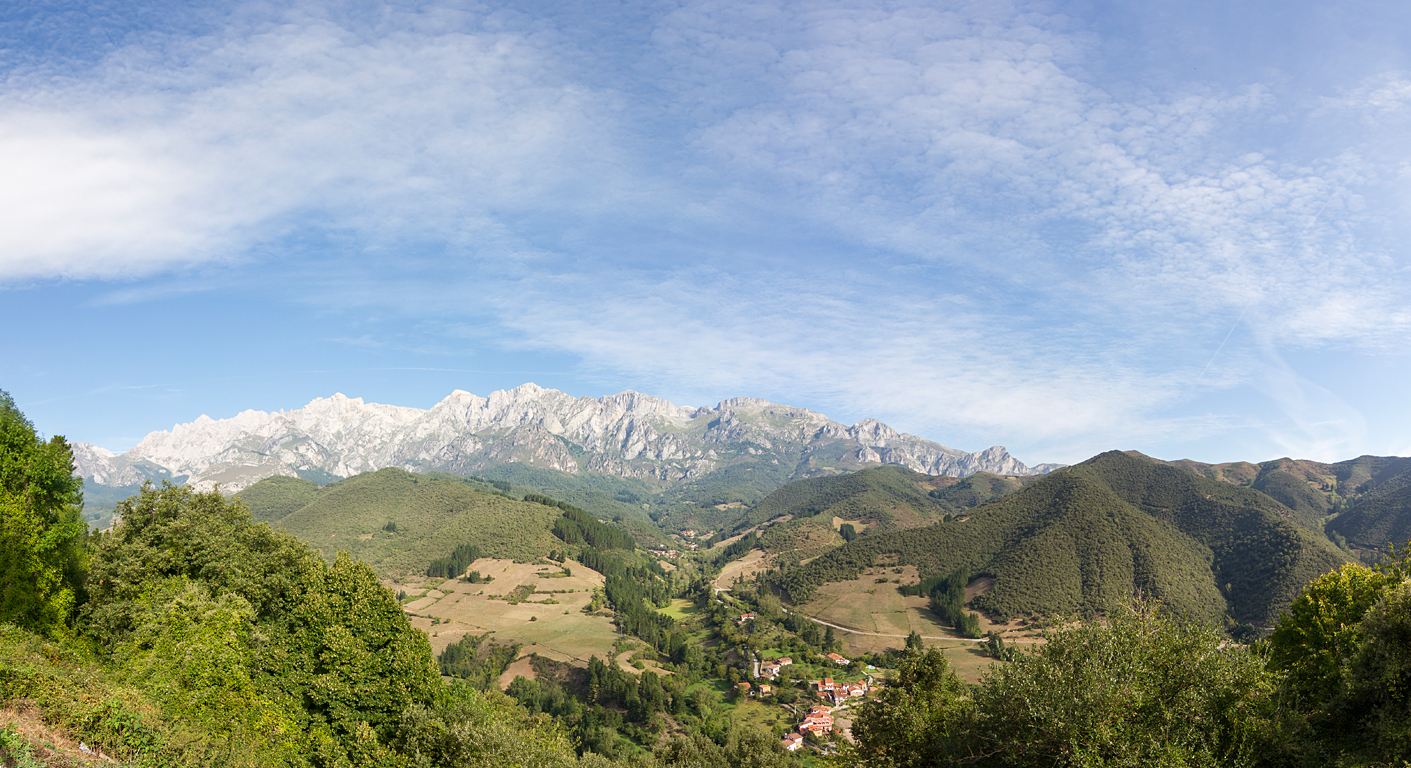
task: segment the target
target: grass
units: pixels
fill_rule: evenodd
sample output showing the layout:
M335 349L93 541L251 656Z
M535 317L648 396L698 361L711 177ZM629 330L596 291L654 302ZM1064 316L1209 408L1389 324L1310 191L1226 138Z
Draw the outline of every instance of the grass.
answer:
M733 706L730 715L734 724L747 728L755 728L776 733L785 729L791 729L796 723L792 715L779 706L765 704L753 699L747 699Z
M819 588L812 599L798 610L809 616L863 631L905 636L913 631L925 636L955 635L952 630L936 621L927 606L927 597L900 595L895 579L901 579L903 583L913 583L917 580L915 566L905 566L902 574L895 574L892 567L866 569L857 579L827 583ZM888 638L891 647L899 647L902 641ZM886 583L876 583L879 578L887 579Z
M488 556L533 559L562 544L548 532L559 511L543 505L517 501L485 491L472 484L445 477L424 477L393 468L359 475L321 489L312 502L279 518L278 524L331 560L340 551L347 551L383 576L413 573L425 569L432 559L447 556L456 546L473 542ZM388 522L396 525L396 531L386 530ZM256 491L264 482L246 491Z
M692 600L680 599L675 599L666 608L660 609L660 612L670 617L679 621L684 620L699 613L699 609L697 608Z
M764 552L757 550L750 552L742 558L728 563L724 566L714 582L717 588L728 589L738 578L747 580L752 576L767 569L769 565Z
M414 625L431 635L433 650L438 652L467 633L495 632L495 639L502 643L522 643L522 654L536 653L558 661L585 663L593 655L608 659L619 636L609 616L585 614L582 609L589 604L594 589L601 589L605 580L600 574L574 561L566 561L573 574L568 578L550 576L561 571L559 567L501 559L482 558L471 565L471 569L494 578L489 583L472 584L459 580L414 580L400 584L388 582L389 588L406 590L411 595L427 588L426 596L405 605ZM514 604L492 596L504 596L527 587L536 590L525 602ZM557 605L538 602L550 599L557 600Z

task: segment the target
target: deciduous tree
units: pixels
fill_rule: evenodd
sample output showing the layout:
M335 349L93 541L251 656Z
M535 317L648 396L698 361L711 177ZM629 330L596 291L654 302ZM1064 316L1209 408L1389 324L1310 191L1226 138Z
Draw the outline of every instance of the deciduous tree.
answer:
M64 438L56 436L44 442L7 393L0 391L0 622L9 622L54 636L66 634L67 624L80 598L83 575L83 544L88 530L81 518L82 480L73 476L72 454Z

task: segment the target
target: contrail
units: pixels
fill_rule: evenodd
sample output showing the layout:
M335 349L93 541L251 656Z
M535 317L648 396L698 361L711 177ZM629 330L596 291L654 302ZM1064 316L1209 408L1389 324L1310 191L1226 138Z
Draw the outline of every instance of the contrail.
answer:
M1224 339L1205 366L1197 380L1197 385L1202 382L1204 376L1215 359L1231 337L1234 331L1242 321L1250 306L1247 304L1241 314Z

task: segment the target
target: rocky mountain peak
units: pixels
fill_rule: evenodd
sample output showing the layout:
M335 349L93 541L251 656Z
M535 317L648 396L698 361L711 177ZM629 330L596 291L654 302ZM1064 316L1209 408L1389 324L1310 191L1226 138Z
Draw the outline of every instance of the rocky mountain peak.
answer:
M482 397L458 389L429 409L369 403L340 393L313 400L303 408L273 413L249 410L219 421L203 415L191 423L152 433L130 451L116 456L93 445L74 443L77 472L94 483L130 485L148 478L186 476L193 485L236 491L270 475L318 474L344 476L385 468L470 474L502 463L519 462L570 472L596 472L635 478L669 486L747 462L788 462L798 477L844 471L880 463L900 464L930 474L966 475L979 470L1011 475L1036 473L997 446L974 454L901 433L872 418L847 427L809 410L746 397L726 399L714 408L679 407L664 399L630 390L600 398L577 397L529 383Z

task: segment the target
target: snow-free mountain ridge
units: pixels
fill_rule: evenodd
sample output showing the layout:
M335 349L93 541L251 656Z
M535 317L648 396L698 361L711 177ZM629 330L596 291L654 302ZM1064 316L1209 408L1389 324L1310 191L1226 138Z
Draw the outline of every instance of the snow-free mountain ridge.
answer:
M963 476L982 471L1005 475L1041 474L1059 465L1026 466L998 446L972 454L899 432L872 418L848 427L811 411L752 398L733 398L713 407L683 408L660 398L629 391L600 398L575 397L530 383L483 398L458 389L430 409L382 405L340 395L315 399L302 409L272 413L249 410L227 419L200 418L150 435L121 456L87 443L73 443L76 472L93 484L127 486L161 478L235 492L269 476L348 476L389 467L467 474L514 461L571 473L596 472L670 486L744 463L769 462L794 466L794 477L805 477L881 464L898 464L927 474Z

